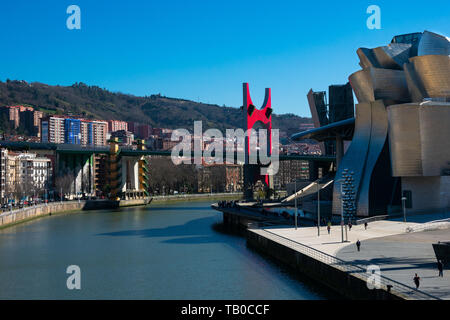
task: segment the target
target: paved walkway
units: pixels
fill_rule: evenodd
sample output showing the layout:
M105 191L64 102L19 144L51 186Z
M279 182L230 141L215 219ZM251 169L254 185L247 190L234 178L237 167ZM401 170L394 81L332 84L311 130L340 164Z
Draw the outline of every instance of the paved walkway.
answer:
M375 265L379 266L381 270L381 274L400 282L410 286L415 286L413 280L414 274L417 273L421 279L419 290L443 299L450 299L450 265L444 271L444 277L438 277L437 263L432 244L438 241L450 240L450 229L439 230L401 234L378 238L369 239L362 242L360 252L356 251L356 246L352 245L343 248L337 253L337 257L346 261L360 265Z
M341 249L349 245L350 242L353 246L358 239L361 241L373 238L382 237L404 233L407 227L416 226L418 223L408 223L389 221L376 221L371 223L370 223L367 230L365 230L363 225L352 226L351 232L347 230L347 236L348 242L342 243L342 235L340 226L332 226L330 234L327 233L327 228L323 226L320 229L320 236L318 236L317 227L301 227L296 230L292 227L270 227L266 229L282 236L301 243L331 255L335 255ZM344 238L345 236L345 228L344 230Z
M317 233L317 227L300 228L296 230L291 227L269 227L264 229L281 236L306 245L346 261L363 266L374 264L379 266L383 275L409 286L414 287L412 279L415 272L422 278L420 289L425 292L444 299L450 299L450 265L444 272L444 277L438 278L435 255L431 243L439 241L450 240L450 229L446 229L422 232L406 233L406 228L417 226L421 223L394 221L376 221L369 224L367 230L361 225L353 226L351 231L347 231L348 242L341 243L341 226L332 226L330 236L327 232L326 227L321 227L319 237ZM361 242L361 251L358 252L355 244L358 238Z

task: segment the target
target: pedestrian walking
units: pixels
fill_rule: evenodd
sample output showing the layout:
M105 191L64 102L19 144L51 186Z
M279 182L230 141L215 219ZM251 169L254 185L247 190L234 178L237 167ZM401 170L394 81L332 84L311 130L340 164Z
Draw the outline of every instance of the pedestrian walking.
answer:
M415 274L415 278L414 276L413 280L416 286L416 290L419 288L420 284L420 278L417 274L416 272Z
M364 224L365 230L367 230L368 224L366 221Z
M443 264L441 260L438 260L437 265L439 273L439 277L443 277Z
M357 248L358 252L360 251L361 241L360 243L359 238L356 243Z
M328 234L330 234L330 232L331 228L329 224L327 227Z
M348 222L349 231L351 231L352 225L351 221Z

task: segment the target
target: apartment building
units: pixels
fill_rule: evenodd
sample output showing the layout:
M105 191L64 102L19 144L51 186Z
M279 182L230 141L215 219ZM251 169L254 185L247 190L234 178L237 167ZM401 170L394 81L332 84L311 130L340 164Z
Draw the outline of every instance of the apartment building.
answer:
M92 121L92 129L93 135L92 137L93 141L93 145L99 146L103 146L107 144L108 123L104 121Z
M82 119L75 119L66 117L50 116L41 122L41 142L59 143L78 144L85 146L91 145L100 146L106 145L107 137L108 123L105 121L94 121Z
M11 127L11 128L16 129L19 127L20 120L19 113L19 106L6 106L1 108L1 113L5 115L5 116L8 120Z
M0 149L0 197L2 204L7 192L7 187L6 183L7 179L7 174L8 154L8 150L6 149Z
M114 120L108 120L108 132L113 132L117 131L122 130L128 131L128 125L126 121Z
M52 186L52 180L53 172L51 160L45 157L39 157L35 154L31 153L18 153L9 151L6 149L1 149L0 154L0 188L1 202L6 203L8 198L20 198L33 195L42 196L46 189L50 190Z
M63 117L51 116L46 119L41 121L41 142L58 143L65 143L65 118Z
M111 133L111 138L118 138L119 142L119 145L123 145L130 146L133 144L134 139L134 135L132 132L123 130L119 130Z
M77 119L66 118L65 120L64 118L64 129L65 137L64 142L70 144L81 144L81 120Z

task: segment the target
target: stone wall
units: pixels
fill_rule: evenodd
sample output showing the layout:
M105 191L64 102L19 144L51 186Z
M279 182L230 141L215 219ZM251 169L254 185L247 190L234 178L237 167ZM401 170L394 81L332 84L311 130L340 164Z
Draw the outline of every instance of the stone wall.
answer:
M0 227L5 226L27 220L42 216L49 215L66 211L78 210L82 210L84 206L85 202L83 201L68 201L66 202L50 203L47 205L44 204L25 208L6 212L0 214Z

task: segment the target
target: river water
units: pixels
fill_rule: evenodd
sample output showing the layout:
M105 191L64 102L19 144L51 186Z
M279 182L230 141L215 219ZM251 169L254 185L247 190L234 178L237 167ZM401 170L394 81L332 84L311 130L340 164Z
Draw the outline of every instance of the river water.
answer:
M332 295L322 288L297 277L281 266L246 247L245 237L219 232L214 226L222 221L222 215L211 209L209 202L181 203L119 209L112 211L85 211L78 213L56 215L42 218L0 230L0 299L284 299L328 299ZM81 271L81 290L68 290L66 283L69 276L65 271L69 265L78 265Z

